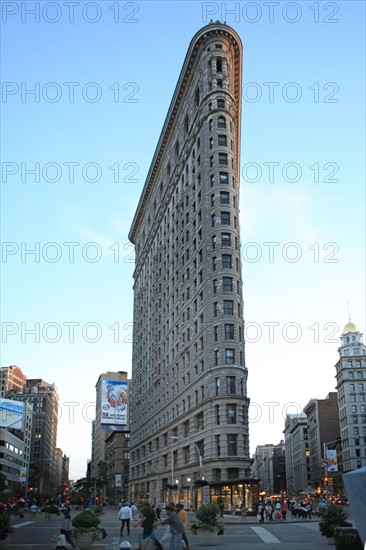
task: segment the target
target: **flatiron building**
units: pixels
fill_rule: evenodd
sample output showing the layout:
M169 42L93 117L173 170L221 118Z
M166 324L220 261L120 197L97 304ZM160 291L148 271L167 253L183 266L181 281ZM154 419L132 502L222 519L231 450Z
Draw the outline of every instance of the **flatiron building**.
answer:
M215 22L201 29L191 41L135 214L129 236L135 247L136 264L134 274L134 319L131 414L130 495L133 500L147 499L155 503L181 500L194 507L203 499L224 503L225 507L248 500L250 469L248 425L247 368L245 364L243 306L239 215L240 143L242 80L242 46L238 34L227 25Z

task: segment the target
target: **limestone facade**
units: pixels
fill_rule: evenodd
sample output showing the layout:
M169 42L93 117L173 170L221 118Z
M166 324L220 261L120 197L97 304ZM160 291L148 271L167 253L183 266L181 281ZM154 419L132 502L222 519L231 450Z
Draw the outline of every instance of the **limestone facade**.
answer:
M239 201L242 47L240 39L234 30L224 24L212 23L199 31L191 41L128 237L135 246L136 264L134 275L134 324L131 411L130 491L132 500L147 498L156 503L171 500L189 500L193 485L206 485L204 492L214 498L215 486L239 482L250 475L247 381L244 348L242 280L240 250Z

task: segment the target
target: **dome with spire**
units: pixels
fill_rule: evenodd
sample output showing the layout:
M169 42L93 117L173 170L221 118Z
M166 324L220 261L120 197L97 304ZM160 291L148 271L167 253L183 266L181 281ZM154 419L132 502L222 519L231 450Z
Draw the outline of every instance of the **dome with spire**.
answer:
M342 334L345 335L349 333L354 333L358 332L358 329L356 325L350 321L349 321L344 328Z

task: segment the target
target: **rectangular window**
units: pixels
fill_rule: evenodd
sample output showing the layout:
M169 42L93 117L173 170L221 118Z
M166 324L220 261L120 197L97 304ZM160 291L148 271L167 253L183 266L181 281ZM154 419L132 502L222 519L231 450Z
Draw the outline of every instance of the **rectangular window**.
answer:
M228 192L221 191L220 194L220 204L230 204L230 196Z
M189 434L189 421L188 421L183 424L184 431L183 429L184 435L186 438Z
M220 213L221 215L221 224L224 225L230 225L230 212L229 212L224 211Z
M215 366L218 366L219 364L219 351L217 350L214 351Z
M224 109L225 107L225 99L219 98L217 100L217 108L220 109Z
M227 268L231 269L232 267L232 256L228 254L223 254L222 257L222 268Z
M231 245L231 234L229 233L221 233L221 245L224 247L230 247Z
M215 271L217 268L218 263L217 261L217 257L213 257L212 259L213 265L213 270Z
M230 364L230 365L234 364L235 360L235 350L233 349L226 349L225 352L225 364Z
M210 157L210 167L211 169L214 165L214 157L212 154Z
M204 426L204 424L203 413L201 413L196 416L196 426L197 430L203 430Z
M235 434L229 434L227 435L228 455L231 456L237 456L237 435Z
M226 394L235 394L235 377L233 376L227 376L226 379Z
M220 425L220 410L219 405L216 405L215 408L215 423L216 425Z
M189 464L189 446L183 448L183 459L185 464Z
M220 134L222 135L218 135L218 145L221 146L227 146L227 136L224 134Z
M224 185L228 184L228 173L226 172L219 172L219 180L220 184Z
M216 294L218 289L218 281L219 280L215 279L213 281L213 290L214 294Z
M218 306L218 302L216 302L213 304L214 312L214 317L218 317L219 308Z
M215 183L215 178L214 174L211 174L210 177L210 181L211 187L213 187Z
M215 380L215 386L216 392L216 396L220 396L220 379L218 376Z
M219 165L228 165L228 155L225 153L219 153L218 156L219 161Z
M216 214L212 214L211 217L211 226L214 227L216 222Z
M234 338L234 324L225 324L224 326L224 330L225 340L233 340Z
M233 278L231 277L223 277L223 292L232 292L233 290Z
M221 450L220 447L220 435L216 435L215 437L216 451L216 456L219 457L220 455Z
M219 116L217 120L217 127L220 128L226 128L226 120L224 116Z
M236 404L228 404L227 407L227 423L230 424L236 424Z
M229 300L224 300L224 315L233 315L233 301Z
M209 149L212 149L213 147L213 137L209 138Z
M217 341L218 341L219 332L219 328L216 324L216 326L214 326L214 340Z
M211 207L214 207L215 203L215 194L211 194L211 198L210 196L211 202Z

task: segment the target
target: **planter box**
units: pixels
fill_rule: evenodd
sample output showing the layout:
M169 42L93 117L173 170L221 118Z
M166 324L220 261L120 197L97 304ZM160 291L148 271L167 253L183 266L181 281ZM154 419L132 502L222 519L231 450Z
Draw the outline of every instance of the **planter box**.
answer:
M336 546L336 550L363 550L363 546L359 537L357 529L352 527L336 527L334 530L334 537Z
M197 542L199 546L212 546L217 545L217 540L218 536L217 532L206 531L201 529L197 531Z
M80 549L81 550L86 550L92 548L94 539L94 532L86 532L84 533L77 533L75 536L75 540L77 545Z

